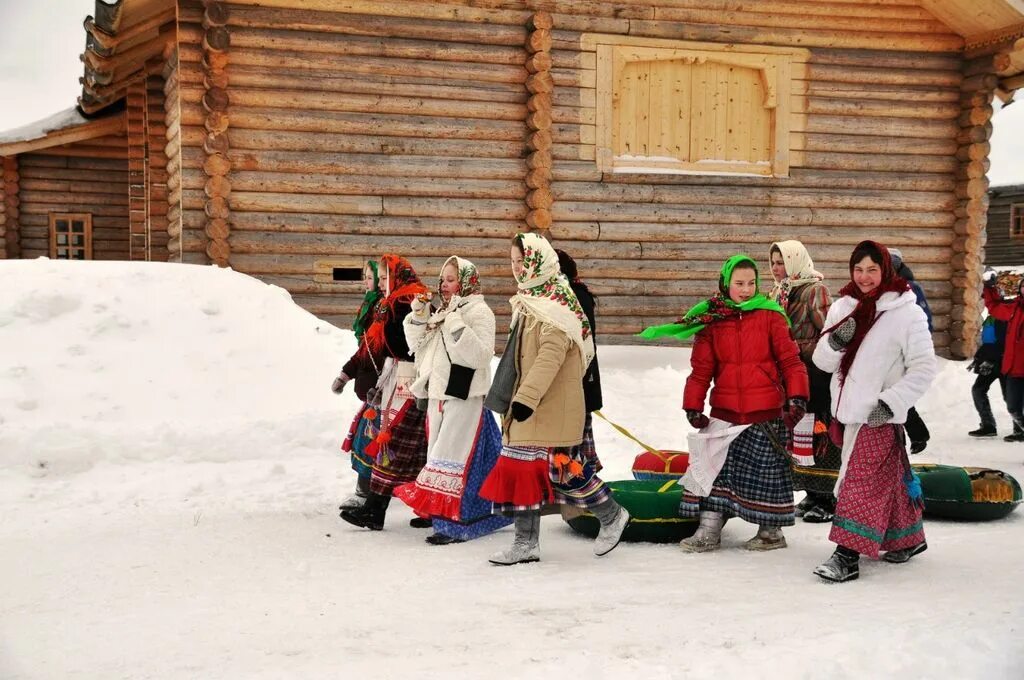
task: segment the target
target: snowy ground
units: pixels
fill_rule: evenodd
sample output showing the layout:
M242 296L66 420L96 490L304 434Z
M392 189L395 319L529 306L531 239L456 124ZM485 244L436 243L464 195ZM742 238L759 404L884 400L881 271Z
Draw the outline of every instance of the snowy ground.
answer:
M351 392L336 398L327 388L354 345L352 337L297 309L284 292L231 272L191 266L8 261L0 263L5 295L0 300L0 587L0 678L251 678L534 677L1021 678L1024 661L1024 510L988 525L928 521L929 552L905 565L865 564L860 581L839 586L821 584L809 571L830 553L826 526L801 524L787 531L790 549L759 555L737 549L754 528L730 522L720 553L687 556L672 545L626 544L602 560L556 517L544 518L541 564L505 569L489 566L485 557L511 539L510 530L464 545L432 547L406 521L412 514L396 506L383 533L360 531L339 521L336 506L355 481L336 446L357 404ZM600 350L607 414L656 446L683 449L687 428L678 409L688 359L685 349L605 347ZM966 431L976 426L964 364L943 361L939 379L920 408L934 439L919 461L992 466L1024 479L1024 446L968 439ZM599 421L595 432L608 479L626 478L636 447Z

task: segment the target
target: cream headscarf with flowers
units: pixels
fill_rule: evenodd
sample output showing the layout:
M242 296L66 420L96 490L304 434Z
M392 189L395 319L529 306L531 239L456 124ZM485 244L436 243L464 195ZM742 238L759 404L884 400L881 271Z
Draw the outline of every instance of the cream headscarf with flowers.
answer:
M522 241L524 254L522 274L518 278L518 292L510 301L512 308L512 326L523 315L529 315L562 331L579 347L584 372L589 365L595 353L590 324L566 277L561 273L557 254L548 241L539 235L531 233L521 233L516 236Z
M469 302L470 296L482 296L478 270L475 264L468 260L451 255L442 266L438 277L437 294L442 305L432 313L428 321L428 328L433 328L440 325L451 311L460 307ZM443 283L444 271L450 264L455 267L460 287L459 293L451 296L449 300L445 301L441 289Z
M782 256L785 267L786 275L782 280L776 282L768 297L776 302L784 309L788 307L789 294L794 288L804 285L822 281L824 276L815 269L812 261L805 247L799 240L788 240L773 243L769 250L769 260L773 250L778 249Z

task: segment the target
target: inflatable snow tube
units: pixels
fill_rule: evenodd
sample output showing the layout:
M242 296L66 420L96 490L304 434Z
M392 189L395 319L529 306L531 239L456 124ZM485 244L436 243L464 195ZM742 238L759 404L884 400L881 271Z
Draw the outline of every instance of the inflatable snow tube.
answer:
M684 518L677 516L683 489L673 479L667 481L635 480L608 481L614 498L630 513L632 519L621 539L628 542L651 542L660 543L677 542L694 534L698 526L697 518ZM573 530L588 536L596 537L600 527L598 520L588 512L573 512L574 508L566 507L567 513L562 515Z
M913 464L912 468L920 478L924 500L924 513L930 516L971 521L983 521L1003 518L1015 509L1022 501L1022 490L1020 484L1010 475L998 470L976 467L961 467L931 464Z
M663 450L656 453L651 451L645 451L636 456L632 468L632 474L636 480L660 480L665 481L679 479L686 471L688 467L689 454L687 452L668 450Z

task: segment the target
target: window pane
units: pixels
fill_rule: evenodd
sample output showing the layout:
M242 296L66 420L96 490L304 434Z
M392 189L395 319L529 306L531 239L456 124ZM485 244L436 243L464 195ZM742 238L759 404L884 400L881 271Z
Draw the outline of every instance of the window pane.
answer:
M68 221L66 220L60 219L55 221L55 228L57 231L61 231L68 232Z
M72 236L72 242L71 240L72 245L77 246L84 247L84 235L80 234L76 234Z
M68 237L67 234L56 234L56 240L57 244L62 245L67 245L68 241Z
M57 259L68 259L68 248L57 248Z
M74 220L72 223L72 231L75 233L84 233L84 222L80 220Z
M73 259L81 260L85 260L84 254L84 250L75 250Z

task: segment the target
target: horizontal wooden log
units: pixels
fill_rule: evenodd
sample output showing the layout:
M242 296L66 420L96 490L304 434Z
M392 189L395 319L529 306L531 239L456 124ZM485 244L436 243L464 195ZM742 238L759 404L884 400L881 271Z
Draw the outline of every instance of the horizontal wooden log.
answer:
M285 109L260 109L237 106L231 109L231 124L233 128L260 130L282 130L380 135L384 137L405 136L441 139L474 139L510 141L523 139L523 126L521 121L451 118L395 114L376 114L311 111L296 111ZM183 106L183 121L193 125L203 118L201 111L189 106Z
M933 138L913 138L886 136L814 133L792 133L790 148L794 150L872 154L885 154L933 155L946 156L955 153L959 146L956 140Z
M957 159L963 162L973 161L986 159L989 155L991 151L991 144L988 142L979 143L962 146L957 150L955 155Z
M759 244L765 260L771 242L794 239L807 243L812 257L817 260L815 250L819 244L845 244L851 248L865 238L865 226L830 226L826 228L803 224L764 225L747 223L710 225L704 224L672 224L641 222L576 222L560 221L555 225L556 231L569 230L576 234L580 225L587 226L586 236L572 236L578 240L625 241L639 241L645 243L672 243L709 242L746 243L754 256L760 255L752 244ZM917 228L905 228L886 242L892 245L907 248L911 246L938 247L949 246L953 236L947 228Z
M920 34L859 31L855 32L831 33L800 29L746 27L730 26L725 30L719 25L710 25L665 21L630 20L628 24L629 35L682 40L711 41L721 41L727 38L731 42L806 47L857 48L897 50L928 52L955 52L963 48L963 38L952 34Z
M442 233L446 236L508 239L523 227L518 220L445 218L344 215L267 212L245 212L234 210L231 217L232 227L235 231L315 233L325 233L376 236L415 236L424 237ZM598 235L598 223L572 223L566 225L560 236L574 240L596 240ZM203 224L202 216L189 215L184 218L186 225L192 228L201 228Z
M658 21L677 21L686 23L711 25L718 24L727 25L730 31L735 27L752 27L788 29L803 29L814 33L827 32L859 33L874 32L881 34L937 34L947 36L947 40L956 40L949 28L934 18L907 19L903 17L881 16L848 16L838 12L830 14L776 14L770 11L748 11L745 7L740 11L669 7L657 7L653 18ZM787 31L782 35L793 35ZM831 46L826 41L823 46Z
M378 196L337 195L319 194L314 197L300 194L261 192L245 192L236 188L229 199L233 210L244 211L268 211L365 215L382 213L382 198Z
M836 134L856 134L948 139L955 138L960 129L955 120L921 120L891 117L879 117L859 116L855 117L820 115L808 115L803 131Z
M351 36L399 37L413 39L436 40L445 37L462 42L484 45L498 45L519 47L524 44L528 32L524 24L483 24L469 21L424 19L404 16L382 16L371 13L361 15L293 8L285 12L272 8L235 6L231 14L230 25L241 27L281 29L339 34Z
M379 58L396 58L434 61L463 62L523 66L528 58L522 47L474 44L458 41L445 42L439 39L419 40L395 36L390 38L370 37L309 31L247 28L233 28L231 37L233 49L237 51L245 49L296 52L309 52L327 55L354 55ZM194 39L199 37L187 29L180 32L182 39Z
M224 52L228 50L231 45L231 33L225 26L212 26L204 32L202 42L203 49L212 52Z
M416 156L428 156L432 159L447 157L472 158L517 159L528 151L525 142L521 139L514 141L498 141L418 138L410 137L386 137L371 135L320 133L289 130L258 130L234 128L229 133L232 158L238 158L241 163L261 161L249 161L243 151L260 151L250 155L257 159L267 159L268 163L288 164L287 156L275 156L271 151L294 152L294 161L288 167L300 167L303 158L314 164L323 159L317 153L366 155L365 163L374 164L373 155L400 155L409 158ZM332 163L330 167L346 167L345 157L341 157L337 164ZM195 140L186 135L186 140L194 145Z
M957 164L956 158L948 156L891 156L851 153L808 152L794 152L791 157L791 164L796 167L830 170L868 170L891 173L916 172L951 173L956 171Z
M551 229L553 222L553 216L550 209L542 208L529 210L525 220L527 225L531 230L540 231L545 231ZM569 238L571 233L574 231L571 227L559 229L558 233L560 238Z
M243 171L233 171L230 179L234 191L297 194L308 194L307 200L312 202L318 200L314 195L327 194L341 194L399 196L418 196L513 199L526 197L526 185L520 180L492 180L429 178L421 180L397 177L381 177L357 175L332 175L305 173L282 173Z
M656 186L637 184L609 184L557 182L552 185L555 200L611 202L670 203L698 206L716 205L725 206L782 206L802 208L851 208L935 211L954 210L955 198L947 193L925 192L869 191L844 192L840 190L827 190L771 188Z
M493 199L483 200L461 199L439 199L395 196L383 198L383 214L393 216L421 216L478 219L524 220L528 209L523 200L503 200Z
M119 195L126 194L128 190L127 178L122 182L71 180L67 181L56 179L26 179L21 180L20 191L30 191L34 190L56 192L67 194L104 194Z
M453 81L511 83L524 83L529 75L523 65L512 65L466 62L448 62L392 57L378 57L337 55L325 60L319 53L287 50L244 49L231 51L232 64L274 68L328 70L347 75L364 74L389 75L437 78L445 78Z
M490 119L521 121L527 116L526 105L511 103L462 101L420 97L397 97L280 89L266 90L232 87L231 102L237 106L257 108L294 109L321 111L365 112Z
M368 175L386 177L425 177L516 180L522 178L526 172L526 162L517 158L490 158L486 159L437 157L397 154L348 153L301 151L251 151L232 149L227 155L234 170L247 171L310 173L319 173L331 175Z
M437 78L416 78L398 75L366 74L350 77L342 73L317 69L295 70L276 68L233 66L230 75L231 87L276 90L284 89L400 97L429 98L462 101L475 101L509 103L524 103L529 95L519 83L458 82ZM586 104L593 105L593 100L583 98L579 92L560 92L555 95L561 104L580 106ZM188 85L200 86L201 80Z
M866 99L857 100L849 99L821 98L812 96L807 98L807 105L806 109L807 113L846 116L874 116L924 119L929 120L945 120L962 118L960 104L952 102L907 102L895 103L891 101L881 101ZM957 120L962 128L963 123Z
M554 215L556 222L571 220L594 221L622 221L639 220L658 223L718 224L747 222L765 224L798 224L870 226L877 228L904 227L951 227L955 217L947 212L928 213L916 211L749 207L743 206L716 207L678 206L663 204L648 205L631 203L597 203L557 200L554 205Z

